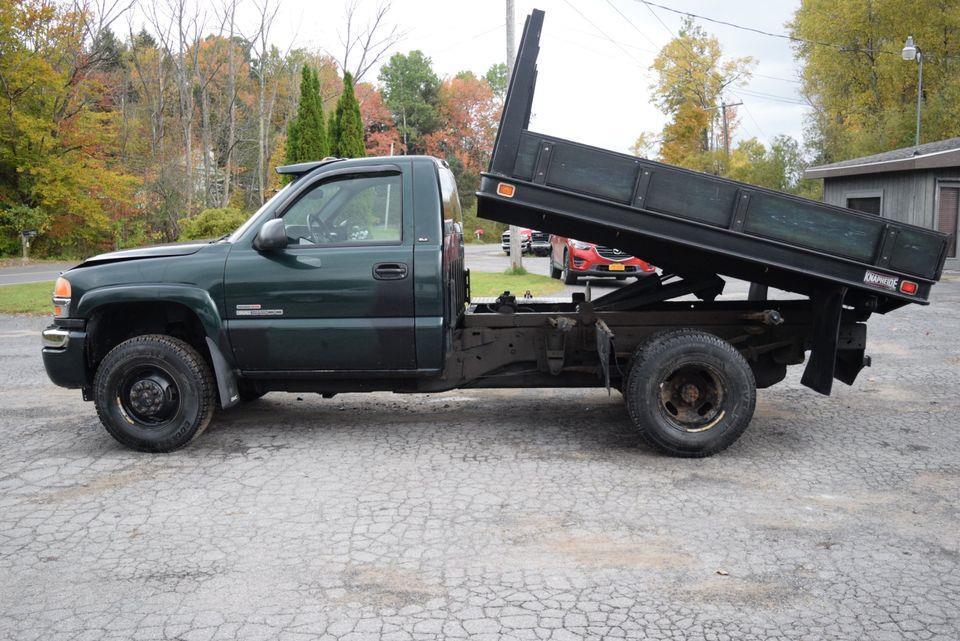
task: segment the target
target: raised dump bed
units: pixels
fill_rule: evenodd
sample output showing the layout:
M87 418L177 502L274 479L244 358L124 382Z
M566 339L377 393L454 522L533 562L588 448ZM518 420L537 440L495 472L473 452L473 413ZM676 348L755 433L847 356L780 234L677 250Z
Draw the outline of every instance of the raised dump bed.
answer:
M883 313L910 302L926 304L932 284L940 278L947 251L947 236L935 231L746 184L561 139L527 130L537 74L536 65L544 13L536 9L527 19L490 166L483 176L478 194L480 216L622 249L686 278L711 274L727 275L815 297L832 291L846 305Z

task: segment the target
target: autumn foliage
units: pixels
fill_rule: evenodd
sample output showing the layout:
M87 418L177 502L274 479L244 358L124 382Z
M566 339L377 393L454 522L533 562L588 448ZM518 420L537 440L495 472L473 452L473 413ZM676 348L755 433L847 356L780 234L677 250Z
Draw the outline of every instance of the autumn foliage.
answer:
M270 4L226 0L214 20L190 3L171 3L159 12L150 3L133 12L125 3L66 3L55 0L7 0L0 4L0 255L20 252L19 232L37 231L33 254L80 257L100 251L211 234L257 209L282 184L274 166L336 155L347 157L428 152L448 161L468 202L488 161L501 104L505 77L503 65L494 65L482 78L468 71L442 80L433 70L430 58L418 51L397 54L373 68L369 53L354 49L341 60L305 49L280 50L269 35ZM235 15L260 10L259 26L234 22ZM113 30L142 19L143 27L120 36ZM371 71L366 80L356 81L349 70ZM344 70L348 55L354 63Z
M439 113L441 125L438 129L425 137L425 147L428 154L446 158L455 158L467 173L478 175L488 164L497 127L501 106L487 81L479 79L469 72L465 72L444 81L439 88Z

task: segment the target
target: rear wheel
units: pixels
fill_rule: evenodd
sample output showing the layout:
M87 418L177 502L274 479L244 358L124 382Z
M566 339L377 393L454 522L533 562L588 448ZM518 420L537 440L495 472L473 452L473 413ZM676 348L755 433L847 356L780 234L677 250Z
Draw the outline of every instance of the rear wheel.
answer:
M570 259L567 251L565 249L563 256L563 265L561 275L562 282L567 285L576 285L578 282L578 278L576 274L570 267Z
M110 351L98 367L94 380L94 399L99 418L109 433L119 442L131 448L148 452L168 452L184 446L205 430L214 412L217 395L215 381L205 360L191 345L179 339L164 335L144 335L127 340Z
M750 422L755 408L756 388L752 372L747 362L734 347L717 336L696 330L672 330L655 335L638 348L632 360L624 393L630 417L642 436L650 445L663 452L677 457L705 457L725 449L739 438Z

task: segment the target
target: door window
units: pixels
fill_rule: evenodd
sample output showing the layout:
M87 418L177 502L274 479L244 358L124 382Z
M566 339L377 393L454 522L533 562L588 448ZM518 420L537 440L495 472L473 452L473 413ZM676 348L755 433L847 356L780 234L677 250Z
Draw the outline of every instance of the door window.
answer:
M318 183L301 195L283 214L284 226L291 246L323 246L361 243L370 244L398 243L402 238L402 198L400 173L339 177Z

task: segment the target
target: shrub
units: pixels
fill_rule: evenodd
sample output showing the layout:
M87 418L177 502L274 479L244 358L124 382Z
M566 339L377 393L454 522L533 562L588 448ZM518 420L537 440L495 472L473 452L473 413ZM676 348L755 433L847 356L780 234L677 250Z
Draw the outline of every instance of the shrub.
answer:
M180 221L181 232L179 237L180 241L216 238L233 231L246 221L249 215L238 209L229 208L212 208L204 210L194 217Z

